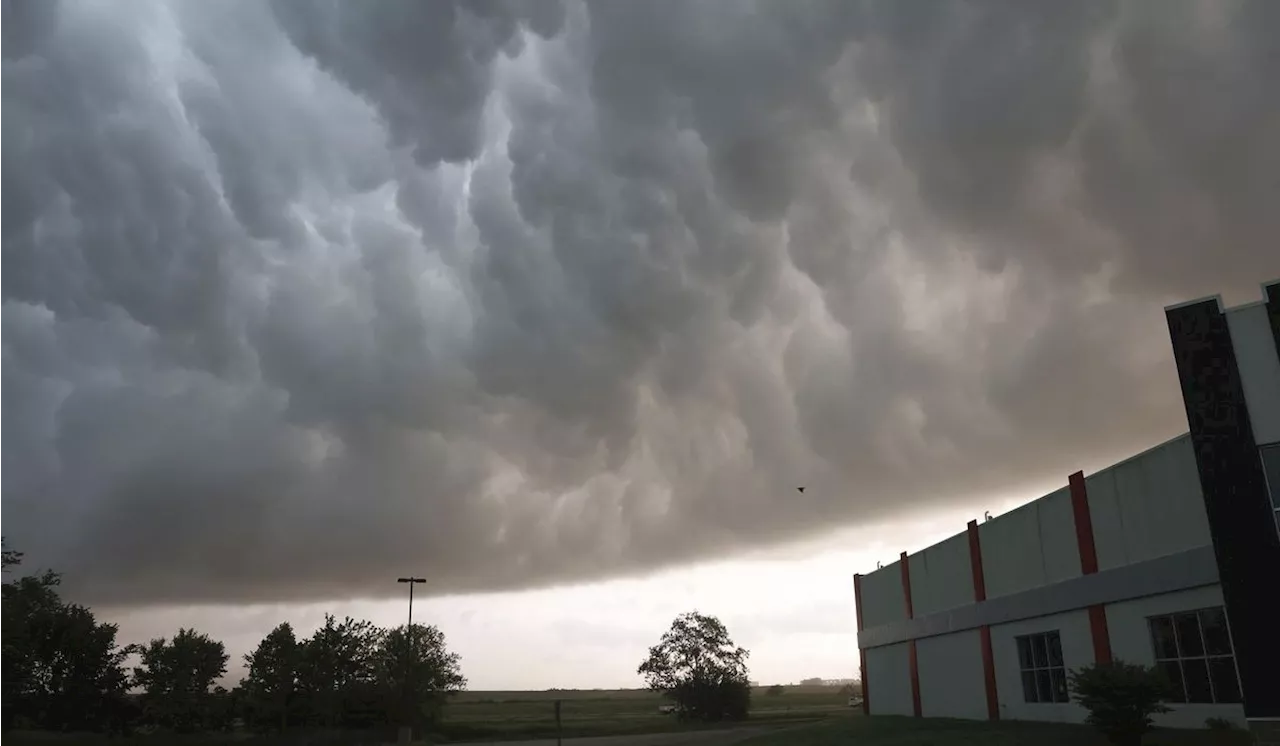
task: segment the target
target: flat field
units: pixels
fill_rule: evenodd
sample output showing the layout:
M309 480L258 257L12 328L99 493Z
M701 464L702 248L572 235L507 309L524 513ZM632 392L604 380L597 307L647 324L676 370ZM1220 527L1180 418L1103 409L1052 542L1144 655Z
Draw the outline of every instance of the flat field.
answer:
M530 738L554 735L556 731L554 702L561 700L561 728L564 736L647 733L691 729L695 727L679 723L673 715L660 713L659 709L666 701L660 695L644 690L554 690L539 692L465 692L451 701L443 712L442 734L453 740L467 739ZM781 723L823 718L848 713L847 696L836 687L793 687L784 687L780 694L771 694L763 687L753 691L750 723Z

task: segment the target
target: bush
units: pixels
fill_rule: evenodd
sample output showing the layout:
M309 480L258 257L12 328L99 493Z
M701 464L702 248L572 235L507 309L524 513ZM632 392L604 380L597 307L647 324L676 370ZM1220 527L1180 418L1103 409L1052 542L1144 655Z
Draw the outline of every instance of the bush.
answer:
M769 686L765 693L769 696L781 696L785 691L785 687L776 683L775 685Z
M1152 727L1152 715L1171 710L1163 703L1170 693L1169 683L1158 671L1150 667L1117 661L1112 663L1089 666L1072 671L1069 676L1070 689L1078 701L1089 713L1087 722L1118 746L1140 746L1143 737Z

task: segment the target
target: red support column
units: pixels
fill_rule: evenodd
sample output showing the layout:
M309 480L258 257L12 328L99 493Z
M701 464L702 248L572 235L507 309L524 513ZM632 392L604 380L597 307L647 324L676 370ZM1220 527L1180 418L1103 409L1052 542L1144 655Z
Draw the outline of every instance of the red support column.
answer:
M1098 565L1095 542L1087 494L1087 489L1083 473L1079 471L1069 476L1069 486L1082 573L1088 575L1097 573ZM1112 661L1112 655L1104 605L1095 605L1088 608L1088 614L1096 663L1108 663Z
M982 625L979 630L988 718L992 720L999 720L998 696L990 629L989 625ZM985 578L977 520L972 520L967 525L975 603L986 601Z
M870 715L869 683L867 675L865 651L859 642L859 659L862 702L862 708L864 715ZM864 630L861 582L861 574L854 574L854 585L856 612L856 620L857 630L860 634Z
M908 640L909 673L910 677L913 711L914 717L921 717L922 713L918 668L916 639ZM906 615L908 619L914 618L908 557L907 552L903 551L900 555L900 565Z

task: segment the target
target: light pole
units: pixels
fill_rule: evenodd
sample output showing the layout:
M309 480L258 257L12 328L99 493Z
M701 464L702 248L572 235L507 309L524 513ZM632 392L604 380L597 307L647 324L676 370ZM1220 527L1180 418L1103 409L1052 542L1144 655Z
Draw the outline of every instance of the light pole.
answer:
M414 585L425 583L425 578L413 577L398 577L397 583L407 583L409 587L408 625L406 629L406 644L408 649L405 660L406 669L405 674L403 698L404 714L405 723L401 731L401 741L406 743L412 740L412 713L410 679L412 675L412 659L414 655L413 640L412 614L413 594Z

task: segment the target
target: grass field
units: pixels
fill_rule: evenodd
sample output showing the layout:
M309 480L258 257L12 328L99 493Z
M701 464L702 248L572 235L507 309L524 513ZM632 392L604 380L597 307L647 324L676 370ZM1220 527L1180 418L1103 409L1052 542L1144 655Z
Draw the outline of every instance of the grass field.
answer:
M554 701L561 700L561 725L564 736L646 733L688 729L694 726L679 723L672 715L659 713L659 707L666 702L660 695L644 690L579 690L535 692L466 692L453 699L444 711L441 734L452 740L537 737L555 734ZM764 687L753 691L751 722L789 722L843 715L848 712L847 697L836 687L794 687L785 687L781 694L770 695Z
M433 743L515 740L554 737L557 732L554 702L562 701L560 731L564 737L637 734L706 729L714 726L681 723L672 715L659 713L659 707L666 702L661 696L644 690L583 690L574 691L463 692L446 706L441 722L431 737ZM137 735L125 738L112 738L100 735L29 732L6 733L6 746L346 746L387 742L394 734L390 730L385 733L340 731L306 732L299 730L287 734L207 733L178 736L171 734ZM771 695L763 688L754 691L751 724L786 724L848 715L847 697L834 687L798 687L786 687L781 694Z
M1087 726L1055 723L999 722L995 723L940 719L917 719L906 717L880 716L868 718L858 716L833 718L820 723L763 736L744 742L741 746L1106 746L1106 740ZM1204 730L1158 730L1148 735L1144 746L1236 746L1250 743L1249 734L1242 731L1216 732Z

